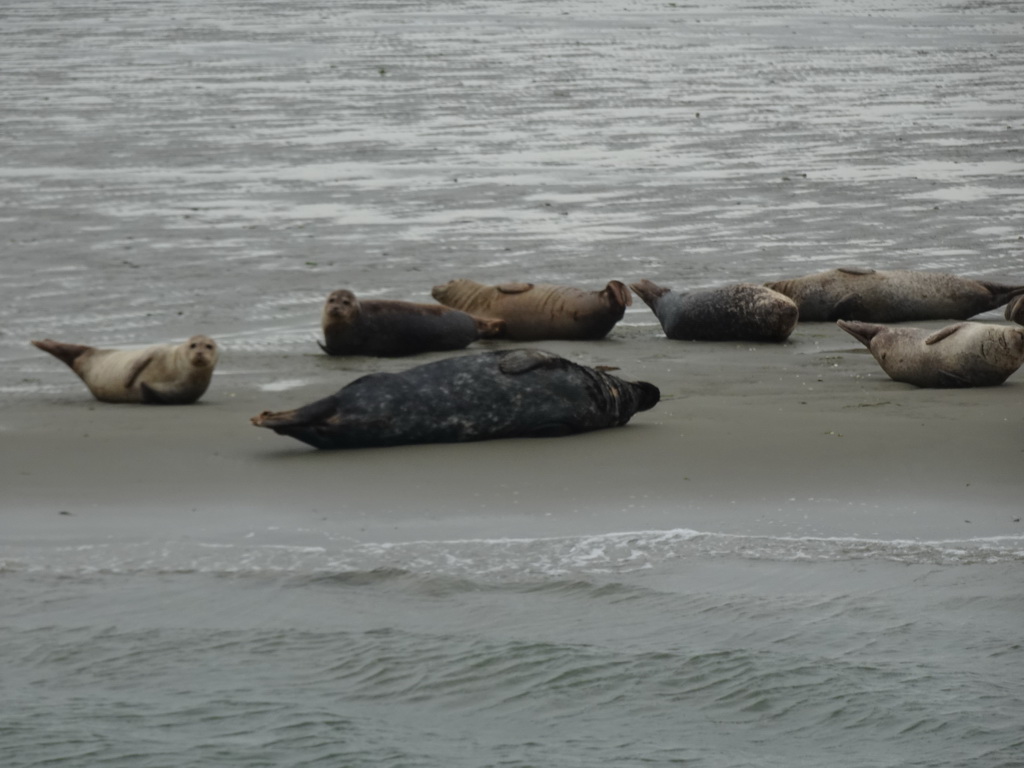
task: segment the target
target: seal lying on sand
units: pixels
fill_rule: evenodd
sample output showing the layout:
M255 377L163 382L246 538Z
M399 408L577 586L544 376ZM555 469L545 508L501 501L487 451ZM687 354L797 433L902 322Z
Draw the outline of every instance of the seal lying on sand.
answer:
M1024 324L1024 296L1018 296L1011 301L1007 306L1005 312L1005 318L1023 326Z
M798 307L792 299L764 286L742 283L717 288L681 293L660 286L649 280L642 280L629 286L654 312L668 338L682 340L728 341L733 340L758 341L784 341L791 333L798 322Z
M795 300L799 308L801 321L829 321L842 319L881 323L937 319L966 319L982 312L998 308L1017 295L1024 294L1024 286L1011 286L956 276L951 274L903 270L881 271L866 269L841 268L797 278L766 283L767 287L780 292Z
M513 437L556 436L623 425L637 412L652 408L661 397L658 388L646 382L629 382L540 350L510 350L461 356L421 365L399 373L377 373L361 377L330 396L300 408L277 413L265 412L251 419L253 423L321 449L348 448L435 442L454 442Z
M458 279L433 287L432 296L441 303L472 314L501 319L506 323L506 338L517 340L561 339L578 340L595 340L603 338L623 316L626 308L633 302L630 292L623 282L611 280L602 291L586 291L575 287L525 283L510 283L493 286L485 285L466 279Z
M961 322L936 331L907 327L890 327L876 324L840 320L837 324L865 345L882 368L892 379L922 387L941 388L1000 385L1024 363L1024 329L973 322Z
M63 343L48 339L30 342L66 363L84 382L97 400L117 403L188 404L196 402L208 388L218 357L218 349L214 340L204 335L196 335L180 345L165 344L130 350L100 349L89 346Z
M319 345L329 355L346 355L402 356L431 351L442 351L460 349L479 339L500 336L503 331L503 323L498 320L474 317L462 311L435 305L386 300L359 300L350 290L336 290L328 296L320 319L325 341Z

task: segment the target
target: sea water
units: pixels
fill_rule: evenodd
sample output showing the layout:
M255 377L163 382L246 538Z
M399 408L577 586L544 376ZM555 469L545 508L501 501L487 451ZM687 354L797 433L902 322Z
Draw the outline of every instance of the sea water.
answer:
M229 346L285 349L308 341L308 318L340 280L361 294L423 299L439 275L586 283L659 276L676 287L775 277L854 262L1007 277L1021 272L1024 19L1007 3L772 3L504 2L301 2L8 0L0 11L4 232L0 391L10 407L53 386L23 342L40 331L112 345L179 337L204 322ZM712 531L625 531L609 535L506 540L291 544L208 540L0 544L0 752L4 766L702 766L1024 766L1023 540L912 541L735 537Z

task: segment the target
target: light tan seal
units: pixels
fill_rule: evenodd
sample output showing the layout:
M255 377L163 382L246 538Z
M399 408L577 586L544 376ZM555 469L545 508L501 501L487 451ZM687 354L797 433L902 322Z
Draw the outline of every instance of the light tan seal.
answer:
M165 344L136 349L99 349L90 346L58 342L49 339L31 341L35 346L53 355L66 364L81 378L95 398L101 401L116 403L187 404L196 402L208 389L219 352L214 340L204 335L196 335L179 345Z
M526 283L508 283L497 285L486 285L467 279L457 279L432 288L432 295L439 303L476 315L504 320L506 338L516 340L562 339L573 340L596 340L605 337L623 316L632 299L629 289L620 281L611 281L601 291L587 291L576 287Z
M493 338L503 334L505 324L499 320L475 317L459 310L443 306L393 300L359 300L351 290L341 289L332 292L325 302L321 317L321 325L325 341L319 345L329 355L405 356L432 351L445 351L461 349L482 338Z
M837 324L865 345L882 368L893 380L909 383L919 387L942 388L989 386L1000 385L1024 363L1024 329L976 322L961 322L936 331L902 326L893 327L877 324L840 320Z
M1005 318L1020 325L1024 325L1024 296L1018 296L1011 301L1007 306L1005 312Z
M796 303L788 297L764 286L742 283L680 293L645 279L630 285L631 289L651 308L669 339L707 341L755 341L780 342L786 340L798 323L798 309Z
M766 283L767 287L791 297L798 304L801 321L832 321L841 319L884 323L946 319L960 320L1000 307L1014 297L1024 293L1024 285L1013 286L972 279L944 273L904 270L884 270L842 268L796 278Z

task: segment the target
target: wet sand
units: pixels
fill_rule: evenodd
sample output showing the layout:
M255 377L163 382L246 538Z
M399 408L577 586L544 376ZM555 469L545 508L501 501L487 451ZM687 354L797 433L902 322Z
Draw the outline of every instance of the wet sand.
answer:
M934 269L1011 282L1024 281L1020 16L996 5L961 9L923 0L899 7L850 8L849 4L666 4L654 8L608 3L404 3L400 8L276 3L220 5L180 0L171 9L109 2L67 9L23 0L9 5L0 33L4 101L0 209L6 241L0 276L0 474L6 535L27 541L165 537L319 539L325 532L365 540L553 535L672 528L778 536L844 536L938 540L1021 535L1024 374L991 389L928 391L889 381L859 344L829 324L802 324L783 346L668 342L642 304L604 342L537 344L582 363L610 365L661 387L664 402L623 428L567 438L322 453L250 425L250 416L318 399L364 373L428 361L333 360L318 353L314 340L322 297L343 286L363 296L429 301L429 286L455 277L603 285L607 280L648 278L680 290L744 280L759 282L842 265ZM197 331L215 336L225 351L211 389L196 407L156 408L97 404L62 365L27 345L38 336L111 347L182 340Z
M958 390L924 390L889 380L865 351L832 324L803 324L784 345L681 342L665 339L655 325L632 321L601 342L552 342L535 344L585 364L619 366L621 376L655 382L664 400L620 428L567 437L321 452L248 423L263 409L287 409L323 396L367 371L401 369L441 355L402 359L330 358L306 347L280 356L225 351L210 391L198 405L169 408L96 403L76 381L66 394L41 396L4 414L0 439L7 533L17 537L76 541L155 537L240 540L253 533L294 543L328 534L363 541L551 536L677 528L749 535L951 540L1021 535L1020 468L1024 453L1024 380L1018 374L1001 387ZM507 342L483 342L467 350L509 347Z

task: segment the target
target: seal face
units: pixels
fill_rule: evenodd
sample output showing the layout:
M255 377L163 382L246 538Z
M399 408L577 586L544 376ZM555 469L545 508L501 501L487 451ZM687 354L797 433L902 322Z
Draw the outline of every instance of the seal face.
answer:
M319 345L329 355L403 356L432 351L443 351L460 349L479 339L500 336L504 325L498 320L474 317L462 311L441 306L401 301L379 300L359 300L352 291L342 289L332 292L325 302L321 317L321 325L325 341Z
M465 355L417 366L400 373L378 373L360 377L330 396L294 410L275 413L267 411L252 419L253 423L321 449L348 448L438 442L456 442L515 437L557 436L623 425L637 412L652 408L661 397L658 388L646 382L629 382L596 369L579 365L546 351L521 349Z
M764 341L781 342L788 338L797 324L799 312L796 303L790 298L767 287L744 283L730 285L717 288L681 293L660 286L649 280L642 280L629 286L652 309L668 338L682 340L727 341Z
M921 387L940 388L991 386L1000 385L1024 363L1024 329L973 322L962 322L934 331L909 327L893 327L877 324L840 320L837 324L865 345L882 368L892 379Z
M82 380L96 399L114 403L181 404L194 403L204 394L210 383L219 355L217 343L206 335L197 335L178 345L167 344L127 350L101 349L84 345L62 343L48 339L32 341L35 346L53 355L69 366Z
M601 291L586 291L576 287L526 283L508 283L497 285L484 285L468 279L458 279L433 287L432 296L442 304L477 315L504 320L507 338L517 340L563 339L570 340L597 340L605 337L623 316L632 299L628 288L620 281L611 281Z
M1014 286L971 279L950 274L904 270L879 271L868 269L841 268L792 279L766 283L768 287L785 294L797 302L801 321L832 321L841 319L883 323L943 319L966 319L982 312L998 308L1014 297L1024 294L1024 286Z

